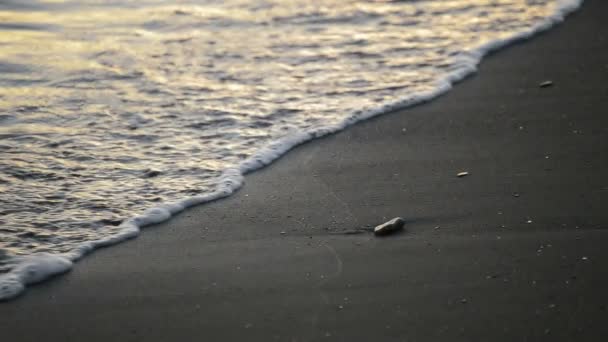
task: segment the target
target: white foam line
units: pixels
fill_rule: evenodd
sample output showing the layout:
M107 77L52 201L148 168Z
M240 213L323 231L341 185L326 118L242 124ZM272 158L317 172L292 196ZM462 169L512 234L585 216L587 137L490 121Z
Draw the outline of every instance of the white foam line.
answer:
M535 34L546 30L564 20L565 16L579 8L584 0L557 0L555 14L530 28L517 33L508 38L496 40L480 46L476 49L462 53L457 68L438 82L435 90L412 94L398 101L365 111L357 111L340 123L295 134L271 143L253 156L242 162L238 168L225 170L220 179L220 184L213 193L190 197L175 203L164 204L147 210L140 215L129 219L120 225L121 231L109 237L84 243L68 253L61 254L38 253L33 255L16 258L17 265L9 273L0 275L0 301L16 297L24 291L27 285L34 284L57 274L67 272L73 267L73 263L97 248L112 245L137 236L142 227L162 222L189 207L213 201L228 196L241 187L243 183L243 175L267 165L281 156L294 147L312 139L321 137L342 130L346 127L363 120L385 113L426 102L443 94L451 89L453 84L460 81L477 70L477 65L486 54L516 41L527 39Z

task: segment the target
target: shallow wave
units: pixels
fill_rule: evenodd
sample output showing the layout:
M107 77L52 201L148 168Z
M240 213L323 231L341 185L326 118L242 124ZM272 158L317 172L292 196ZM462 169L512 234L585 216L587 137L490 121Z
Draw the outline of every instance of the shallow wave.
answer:
M507 0L493 3L471 0L392 2L332 1L194 1L176 6L150 0L98 4L94 1L63 2L60 7L28 0L28 10L0 7L0 19L11 24L0 29L0 66L10 71L0 75L0 274L0 299L15 297L29 284L71 269L72 263L94 249L136 236L141 227L163 221L186 208L227 196L241 186L244 174L268 164L299 143L337 131L360 120L431 99L449 90L452 84L474 72L481 58L489 51L551 27L583 2L578 0Z

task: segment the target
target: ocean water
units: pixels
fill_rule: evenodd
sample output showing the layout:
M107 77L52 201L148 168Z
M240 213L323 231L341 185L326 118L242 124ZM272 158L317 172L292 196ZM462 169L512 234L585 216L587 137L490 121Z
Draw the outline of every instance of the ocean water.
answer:
M338 130L365 118L425 101L449 90L453 83L474 72L480 59L489 51L551 27L580 5L583 0L413 0L409 1L301 0L196 0L174 1L152 0L12 0L0 2L0 300L18 295L27 285L71 268L73 262L97 247L112 244L137 235L140 227L165 220L187 207L229 195L241 185L245 173L268 164L295 145Z

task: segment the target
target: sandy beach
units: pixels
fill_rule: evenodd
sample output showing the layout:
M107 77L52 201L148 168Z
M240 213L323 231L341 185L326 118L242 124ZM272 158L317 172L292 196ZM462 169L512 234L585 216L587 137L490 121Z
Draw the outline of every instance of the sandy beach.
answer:
M400 341L605 341L608 334L608 178L608 50L607 1L587 0L581 9L552 30L484 58L478 73L435 101L363 122L334 135L302 145L268 167L247 176L245 187L229 198L188 210L169 222L145 229L138 239L97 251L77 264L72 272L31 288L16 300L0 303L0 336L7 341ZM396 216L406 218L405 232L378 238L366 230ZM469 172L467 177L457 177L458 172ZM548 80L552 86L538 86Z

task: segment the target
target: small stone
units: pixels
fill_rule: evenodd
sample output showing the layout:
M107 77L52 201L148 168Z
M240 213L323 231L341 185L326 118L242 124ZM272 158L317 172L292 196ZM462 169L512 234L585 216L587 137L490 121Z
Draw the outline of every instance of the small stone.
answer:
M520 197L520 194L518 193L513 193L513 196L517 198L518 197Z
M459 173L458 172L457 177L464 177L469 175L469 172L464 171Z
M544 88L550 87L553 86L553 82L549 80L545 81L544 81L539 84L539 87Z
M586 261L588 260L588 257L584 256L581 258L581 260Z
M374 230L374 234L377 235L385 235L393 233L402 229L405 223L404 219L400 217L396 217L382 224L375 227Z
M460 302L463 304L465 304L469 301L465 298L462 298Z
M280 233L281 235L285 235L287 233L285 231L281 231Z

